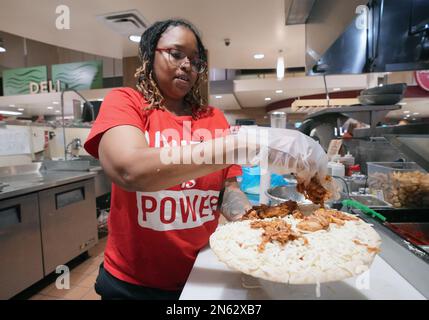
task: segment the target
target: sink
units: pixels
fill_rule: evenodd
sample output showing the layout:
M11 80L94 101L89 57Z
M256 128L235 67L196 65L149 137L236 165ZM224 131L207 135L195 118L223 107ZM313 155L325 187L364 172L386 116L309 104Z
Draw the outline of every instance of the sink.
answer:
M2 192L3 188L6 188L4 187L9 186L9 184L0 182L0 192Z
M86 160L82 160L78 159L80 160L47 160L43 161L43 163L42 168L47 171L89 171L91 166L90 161Z
M97 159L93 157L89 156L80 156L80 157L73 159L69 160L72 161L89 161L90 166L92 167L96 167L101 166L100 161Z

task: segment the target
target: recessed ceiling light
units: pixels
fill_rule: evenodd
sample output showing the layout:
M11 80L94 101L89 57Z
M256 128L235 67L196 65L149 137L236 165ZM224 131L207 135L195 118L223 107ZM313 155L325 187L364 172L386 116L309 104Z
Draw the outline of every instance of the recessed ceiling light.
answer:
M420 115L418 114L420 113L417 112L413 113L413 115Z
M409 114L405 116L408 118L411 116Z
M221 99L223 97L220 95L216 95L215 98L217 99Z
M6 49L3 43L3 39L0 38L0 53L2 53L6 52Z
M405 114L411 113L409 112L411 111L407 110L402 112Z
M55 113L60 113L60 111L58 110L56 110Z
M335 88L331 90L335 91L340 91L342 89L340 88Z
M60 103L58 101L54 101L53 103L54 105L58 105Z
M283 90L276 90L275 92L279 94L279 93L283 93Z
M129 40L136 43L140 43L141 37L142 36L134 35L130 35L129 38Z
M254 54L254 59L263 59L264 58L264 54Z
M50 110L55 109L51 106L48 106L47 109Z
M263 100L268 101L270 101L273 100L269 97L267 97Z
M279 54L277 58L276 71L277 79L280 80L284 79L285 69L285 61L283 53L283 50L279 50Z
M10 104L9 107L15 107L15 105L14 104Z
M19 108L16 110L20 111L24 111L26 109L22 108Z
M22 112L9 111L5 110L0 110L0 114L9 115L22 115Z

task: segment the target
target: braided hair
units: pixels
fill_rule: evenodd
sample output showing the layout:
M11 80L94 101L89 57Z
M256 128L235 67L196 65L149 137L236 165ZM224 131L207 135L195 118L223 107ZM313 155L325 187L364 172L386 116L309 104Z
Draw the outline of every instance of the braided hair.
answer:
M141 65L136 71L135 76L137 80L136 88L142 93L149 105L144 110L148 111L153 109L166 110L164 103L164 98L154 78L153 71L153 67L156 48L161 35L171 26L184 26L193 32L196 38L199 56L203 61L207 61L206 51L199 34L195 27L191 23L181 19L168 19L170 20L159 21L150 26L142 35L139 47L139 57L141 61ZM190 105L192 109L192 116L196 119L201 118L209 112L206 101L201 97L200 87L203 82L207 80L207 72L199 74L196 82L188 94L184 97L184 101Z

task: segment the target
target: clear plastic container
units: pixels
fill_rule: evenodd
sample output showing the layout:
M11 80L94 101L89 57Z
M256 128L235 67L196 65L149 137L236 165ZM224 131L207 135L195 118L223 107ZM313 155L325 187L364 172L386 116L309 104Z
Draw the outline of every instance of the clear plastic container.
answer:
M330 170L331 175L334 176L344 177L345 175L345 167L342 163L338 162L329 162L328 165L328 171Z
M368 185L370 192L380 199L391 203L394 207L399 208L429 207L429 174L426 172L414 162L367 162L368 176Z
M346 155L340 158L340 162L344 164L346 166L353 166L355 163L355 158L348 152Z

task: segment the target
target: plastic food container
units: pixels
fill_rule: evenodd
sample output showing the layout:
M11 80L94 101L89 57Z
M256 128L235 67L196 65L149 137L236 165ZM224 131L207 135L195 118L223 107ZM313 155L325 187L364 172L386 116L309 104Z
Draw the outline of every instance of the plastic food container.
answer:
M368 185L370 192L380 199L392 204L396 208L406 208L429 207L429 174L426 172L414 162L367 162L368 176Z

